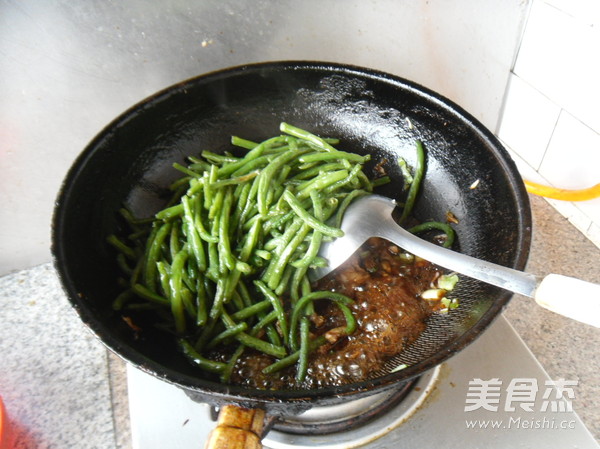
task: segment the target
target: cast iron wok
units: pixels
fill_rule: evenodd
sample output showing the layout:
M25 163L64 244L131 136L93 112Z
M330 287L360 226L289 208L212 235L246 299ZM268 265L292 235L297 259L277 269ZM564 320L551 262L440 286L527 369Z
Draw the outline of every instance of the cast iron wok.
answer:
M203 150L229 151L231 134L258 141L278 134L278 123L285 121L320 135L340 138L342 149L372 156L372 165L382 160L393 181L379 193L402 201L401 176L396 160L401 156L414 167L416 138L423 142L427 152L427 172L414 215L420 220L445 220L449 210L460 220L456 228L460 252L522 270L530 248L531 219L528 198L516 167L498 140L473 117L449 100L412 82L369 69L326 63L302 62L276 62L237 67L203 75L167 88L129 109L101 131L79 156L68 173L57 198L53 222L53 252L55 266L67 296L83 321L108 348L136 367L185 390L193 399L219 405L230 404L263 409L273 415L297 414L315 405L330 405L388 390L446 360L475 340L484 331L509 301L511 293L463 277L456 294L462 304L449 314L433 316L421 338L383 371L360 383L316 390L264 391L222 384L210 379L184 359L170 339L148 330L138 336L110 306L119 291L114 253L105 242L107 236L118 229L117 211L124 203L138 216L149 216L164 206L167 186L180 175L171 165ZM407 369L393 371L399 364L407 364Z

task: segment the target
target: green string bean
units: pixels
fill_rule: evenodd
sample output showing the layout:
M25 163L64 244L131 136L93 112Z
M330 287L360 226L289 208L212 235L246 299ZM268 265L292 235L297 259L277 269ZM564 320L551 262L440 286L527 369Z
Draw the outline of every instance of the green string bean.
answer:
M355 331L357 325L350 308L352 301L343 295L331 292L313 292L307 275L309 268L327 263L317 255L322 241L344 235L339 226L345 210L353 200L372 191L374 186L390 182L386 175L371 182L363 170L369 157L336 149L337 139L323 138L287 123L281 123L281 135L257 143L234 135L231 152L219 153L203 150L199 156L190 156L188 165L172 164L183 176L171 184L172 195L164 208L148 219L137 219L124 207L118 212L130 230L124 237L111 234L106 241L118 251L117 264L122 268L124 289L112 304L115 310L153 311L161 316L160 324L177 336L181 352L203 371L218 374L223 382L229 382L236 363L248 348L271 356L274 362L263 371L270 373L297 363L296 380L301 383L307 373L310 353L326 342L323 336L312 336L309 316L314 312L313 301L324 300L333 301L346 318L346 335ZM424 172L424 152L421 143L417 141L418 163L408 189L404 218L409 214L414 204ZM451 230L438 224L426 224L412 232L433 228L447 233L446 243L452 244ZM214 352L225 345L232 345L227 361L213 359ZM409 172L404 162L403 171Z

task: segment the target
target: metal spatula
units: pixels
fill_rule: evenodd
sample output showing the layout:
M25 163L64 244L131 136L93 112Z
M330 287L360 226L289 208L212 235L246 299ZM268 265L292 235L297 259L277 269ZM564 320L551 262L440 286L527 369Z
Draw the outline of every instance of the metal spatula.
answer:
M485 261L450 250L426 241L410 233L398 225L391 215L397 204L392 200L379 195L368 195L354 201L345 212L341 226L345 236L322 244L319 255L327 259L329 266L315 269L310 275L315 280L324 276L343 263L370 237L379 237L389 240L406 251L447 269L528 297L534 298L538 304L547 309L576 320L595 326L600 328L600 285L557 274L551 274L541 277Z

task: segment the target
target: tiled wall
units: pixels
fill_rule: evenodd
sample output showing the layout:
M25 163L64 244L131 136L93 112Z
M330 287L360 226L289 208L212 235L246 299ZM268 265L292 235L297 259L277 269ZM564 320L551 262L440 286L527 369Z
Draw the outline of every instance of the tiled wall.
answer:
M524 178L560 188L573 189L587 188L600 182L600 0L533 0L509 84L505 106L498 132L499 136L512 153ZM600 247L600 198L583 202L549 201L581 231Z

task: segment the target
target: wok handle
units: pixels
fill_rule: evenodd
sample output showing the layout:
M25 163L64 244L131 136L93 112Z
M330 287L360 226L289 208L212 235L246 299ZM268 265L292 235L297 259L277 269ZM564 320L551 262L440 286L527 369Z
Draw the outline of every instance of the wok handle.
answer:
M212 430L205 445L205 449L262 449L261 438L264 425L265 414L264 410L258 409L250 409L234 406L236 405L225 405L220 410L216 428Z
M534 294L534 298L539 305L547 309L567 317L596 327L600 327L600 285L574 278L556 274L548 274L540 283Z

